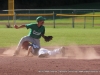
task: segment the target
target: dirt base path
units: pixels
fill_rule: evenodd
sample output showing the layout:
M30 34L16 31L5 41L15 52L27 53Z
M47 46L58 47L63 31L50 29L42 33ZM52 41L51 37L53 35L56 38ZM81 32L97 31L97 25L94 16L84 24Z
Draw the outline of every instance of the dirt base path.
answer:
M65 56L67 57L62 57L46 58L31 57L21 56L17 56L15 57L10 55L4 54L3 53L7 50L1 49L0 52L0 75L100 75L100 49L99 45L97 46L82 46L80 47L76 46L72 46L66 47L67 52L65 53L69 53Z

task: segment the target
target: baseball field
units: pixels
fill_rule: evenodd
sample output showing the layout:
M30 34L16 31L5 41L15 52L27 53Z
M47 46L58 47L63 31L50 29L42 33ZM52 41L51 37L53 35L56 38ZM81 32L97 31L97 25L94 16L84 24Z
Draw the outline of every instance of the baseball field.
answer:
M56 57L46 58L39 58L35 56L32 57L32 56L27 57L26 54L27 54L27 50L21 50L19 55L17 56L13 56L14 53L17 45L22 36L26 36L29 32L30 31L25 28L21 29L17 29L13 28L14 23L16 23L18 25L29 23L36 22L36 20L26 20L24 19L34 18L34 16L20 16L16 17L16 20L9 20L9 22L8 24L8 20L5 19L12 19L12 17L4 16L1 15L0 18L0 75L100 75L100 16L92 17L94 16L88 17L75 17L73 18L72 16L60 16L55 18L55 22L53 19L53 16L46 16L45 15L46 19L44 26L46 27L45 30L46 30L45 35L52 35L53 37L53 39L49 42L45 42L43 38L40 39L41 47L46 48L51 50L64 46L65 48L65 53L66 53L65 57L61 57L60 55L54 56ZM86 8L99 9L97 10L77 11L76 10L74 14L85 15L100 15L100 4L98 3L87 3L89 4L84 4L68 6L60 7L55 7L55 9L67 9L65 8L72 9L88 9ZM73 14L74 11L60 11L62 12L56 11L56 13L63 13L67 14L68 13ZM27 13L26 9L25 11L20 11L16 12L16 14L21 13L27 14ZM6 28L6 24L7 26L9 24L10 22L10 24L12 28ZM33 13L33 14L36 12L32 11L30 13L34 12ZM40 11L36 13L42 13ZM55 29L54 26L54 22L55 24ZM43 13L45 12L46 14L45 10ZM3 12L4 13L7 11ZM74 29L73 27L74 24ZM74 22L73 21L74 18Z
M65 26L65 25L55 28L46 26L46 31L45 35L52 35L54 39L49 42L45 42L43 38L39 39L41 40L41 45L43 48L54 49L63 46L66 48L66 53L65 57L60 57L59 55L55 57L49 58L39 58L35 56L31 57L26 57L26 55L27 51L23 50L22 49L19 56L12 56L19 41L21 37L22 37L28 34L29 30L28 30L25 28L21 29L7 28L3 26L0 27L0 65L0 75L99 75L100 73L100 40L99 42L100 36L100 29L99 25L95 27L89 27L84 29L83 26L84 25L74 28Z

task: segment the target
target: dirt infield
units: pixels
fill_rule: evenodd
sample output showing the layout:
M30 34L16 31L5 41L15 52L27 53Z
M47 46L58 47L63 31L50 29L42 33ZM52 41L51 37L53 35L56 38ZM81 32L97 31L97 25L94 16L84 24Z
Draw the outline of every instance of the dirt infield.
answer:
M26 57L24 54L26 53L23 53L23 55L17 56L12 56L12 55L14 51L15 50L10 48L8 49L2 49L1 47L0 52L0 75L100 75L100 45L92 46L78 46L74 45L72 46L68 46L64 47L66 48L66 56L64 57L58 57L60 56L50 58L46 58L30 57ZM48 48L50 47L45 47Z

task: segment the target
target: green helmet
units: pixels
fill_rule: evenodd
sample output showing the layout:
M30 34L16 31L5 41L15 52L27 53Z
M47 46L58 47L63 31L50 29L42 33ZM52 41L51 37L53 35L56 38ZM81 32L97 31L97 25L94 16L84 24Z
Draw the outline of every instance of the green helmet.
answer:
M39 21L45 21L45 18L41 16L37 17L36 19L37 23Z

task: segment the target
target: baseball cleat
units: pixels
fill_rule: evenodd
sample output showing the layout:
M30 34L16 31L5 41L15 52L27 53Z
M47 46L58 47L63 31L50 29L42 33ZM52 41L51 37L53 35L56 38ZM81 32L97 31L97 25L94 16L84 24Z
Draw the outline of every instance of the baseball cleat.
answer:
M61 53L61 56L64 57L65 55L65 47L61 47L60 49Z

